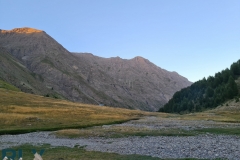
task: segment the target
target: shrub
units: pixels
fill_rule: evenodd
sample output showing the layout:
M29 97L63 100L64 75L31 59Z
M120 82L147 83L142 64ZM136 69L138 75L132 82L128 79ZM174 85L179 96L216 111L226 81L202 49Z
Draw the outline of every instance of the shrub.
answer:
M239 97L236 97L235 100L235 102L239 102Z

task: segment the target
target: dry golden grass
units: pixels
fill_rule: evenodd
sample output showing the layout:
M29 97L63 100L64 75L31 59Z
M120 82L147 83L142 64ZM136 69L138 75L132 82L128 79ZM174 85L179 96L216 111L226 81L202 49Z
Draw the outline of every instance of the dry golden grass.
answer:
M68 129L56 131L54 134L59 137L75 138L82 137L86 137L84 138L91 137L99 137L116 138L132 136L142 136L140 137L147 136L188 136L195 135L194 131L190 132L175 128L163 129L150 129L145 127L127 126L108 126L107 128L103 127L94 127L83 129Z
M98 106L85 104L75 103L63 100L58 100L35 95L28 94L20 92L11 91L3 89L0 89L0 127L1 125L0 133L7 133L11 132L16 133L28 131L43 130L52 130L64 128L78 128L97 125L106 124L116 123L138 118L142 116L152 115L156 113L145 112L141 111L116 108L102 106Z
M210 110L202 112L193 113L185 115L180 115L175 117L177 117L186 120L212 120L214 121L225 122L240 123L240 102L235 102L235 100L232 100L228 101L221 106L218 106L217 108Z
M140 128L128 126L109 126L107 127L94 127L83 129L72 129L60 130L55 133L57 136L62 137L68 137L72 138L79 137L113 137L115 136L120 137L125 135L134 134L141 132L152 132L154 131L146 128Z

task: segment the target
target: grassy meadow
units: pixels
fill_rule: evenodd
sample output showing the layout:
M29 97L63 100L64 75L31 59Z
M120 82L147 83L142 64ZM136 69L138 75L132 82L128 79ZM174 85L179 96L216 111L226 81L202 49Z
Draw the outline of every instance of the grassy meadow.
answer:
M179 115L181 114L175 114L157 113L152 116L159 117L159 123L161 123L161 119L164 120L176 120L195 121L199 121L199 123L204 123L200 121L212 121L219 122L217 126L212 126L212 128L204 128L189 130L185 130L177 128L157 129L151 129L142 127L130 126L122 126L100 127L94 127L83 129L66 129L55 132L55 134L59 137L75 138L80 137L99 137L116 138L132 136L142 136L140 137L149 136L195 136L201 134L209 133L213 134L236 135L240 135L240 127L229 127L225 128L222 126L222 122L227 123L240 123L240 103L234 100L230 100L221 106L211 110L207 110L203 112L199 112L187 114Z
M88 105L88 104L75 103L63 100L58 100L50 98L8 90L0 88L0 134L4 134L9 133L14 134L35 131L54 130L70 128L82 128L99 125L108 124L119 123L127 121L133 119L137 119L143 116L150 115L156 113L150 113L141 111L131 110L101 106Z
M146 116L154 116L164 118L187 120L209 120L223 122L228 122L239 123L240 117L240 102L237 103L233 100L229 101L215 109L197 113L193 113L182 115L177 114L155 113L145 112L141 111L107 107L103 106L98 106L71 102L64 100L54 99L20 92L13 88L12 90L0 88L0 134L5 134L9 133L12 134L25 133L35 131L43 131L62 130L57 133L60 135L68 135L69 137L73 137L81 135L80 137L84 137L90 133L92 133L91 128L80 132L76 129L107 124L121 123L129 120L136 119ZM104 134L101 130L95 129L93 136L97 135L102 136L108 135L108 137L118 137L136 135L142 136L167 135L173 136L176 135L193 135L190 133L179 130L176 131L171 129L169 130L153 131L151 130L122 127L114 127L105 133Z

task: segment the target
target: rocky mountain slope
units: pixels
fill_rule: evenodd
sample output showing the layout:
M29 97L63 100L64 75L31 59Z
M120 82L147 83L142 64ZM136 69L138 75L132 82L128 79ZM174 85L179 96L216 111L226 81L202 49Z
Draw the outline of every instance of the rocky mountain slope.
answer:
M53 92L51 90L46 88L42 82L41 84L41 77L38 76L26 68L19 60L14 57L7 51L4 48L0 47L0 79L5 80L3 81L9 82L18 88L25 92L36 94L48 94Z
M118 57L114 58L103 58L95 56L91 54L75 53L71 53L62 46L51 37L43 31L30 28L18 28L9 31L5 30L0 30L0 53L1 61L0 78L16 86L26 92L37 94L48 95L57 98L63 97L72 101L95 104L102 104L117 107L155 111L165 104L173 95L177 91L192 84L187 79L179 75L175 72L169 72L158 67L142 57L138 57L128 60L122 59ZM6 60L6 56L10 57L13 61ZM10 74L13 78L7 78Z
M136 57L129 60L119 58L121 57L107 58L103 58L95 56L91 54L83 54L75 53L75 55L86 62L90 68L84 75L89 83L94 86L99 90L104 89L105 93L116 100L122 103L126 103L131 109L131 106L140 106L145 110L155 110L156 106L160 106L167 102L171 98L173 93L190 84L187 79L179 75L175 72L169 72L165 70L158 67L146 59L140 57ZM98 83L100 79L103 83Z

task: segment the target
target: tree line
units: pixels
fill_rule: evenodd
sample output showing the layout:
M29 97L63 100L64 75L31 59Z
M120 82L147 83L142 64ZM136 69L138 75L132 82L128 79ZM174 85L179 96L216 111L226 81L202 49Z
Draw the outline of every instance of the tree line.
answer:
M207 79L205 78L194 83L190 86L179 91L175 93L168 103L164 105L164 107L159 109L159 112L176 113L182 113L195 112L202 111L208 108L214 108L221 104L230 99L236 98L236 101L238 101L239 93L238 87L235 81L240 75L240 59L238 61L232 64L228 70L228 68L217 73L213 76L209 76Z

